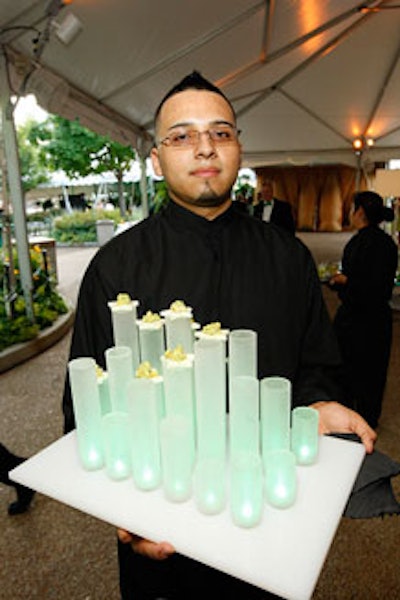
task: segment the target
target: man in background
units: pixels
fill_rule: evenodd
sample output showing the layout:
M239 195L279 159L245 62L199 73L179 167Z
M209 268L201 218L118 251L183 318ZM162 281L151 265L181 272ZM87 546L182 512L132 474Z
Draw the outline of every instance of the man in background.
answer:
M258 196L258 202L254 207L253 216L264 221L273 223L281 227L294 234L295 230L295 225L290 204L287 202L274 198L273 191L273 183L271 179L263 177L261 183L261 190Z

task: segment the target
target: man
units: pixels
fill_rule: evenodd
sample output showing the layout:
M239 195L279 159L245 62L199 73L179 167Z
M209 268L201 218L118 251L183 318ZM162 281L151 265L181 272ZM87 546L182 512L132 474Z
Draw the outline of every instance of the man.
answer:
M263 177L261 181L261 190L259 194L258 202L254 207L254 216L267 222L273 223L287 230L291 233L295 234L295 225L290 204L286 202L273 197L273 183L271 179Z
M338 397L330 373L338 365L338 354L313 261L307 249L294 237L234 209L231 202L231 191L241 163L241 150L233 107L219 90L195 71L172 89L162 101L156 113L155 126L156 144L151 153L156 175L163 176L167 184L170 200L165 209L117 237L99 250L88 269L81 286L70 357L93 356L100 365L104 365L104 351L113 344L112 327L107 303L123 291L139 301L141 315L148 310L159 311L178 298L193 307L196 320L203 324L218 320L227 328L248 328L258 331L259 377L278 375L288 377L293 383L293 404L313 404L319 411L322 432L336 431L355 432L363 439L368 451L372 451L375 434L357 414L330 400ZM267 593L175 553L169 542L154 543L124 531L119 531L120 590L124 600L225 598L245 600L269 598ZM66 385L64 404L67 431L74 426L69 389Z

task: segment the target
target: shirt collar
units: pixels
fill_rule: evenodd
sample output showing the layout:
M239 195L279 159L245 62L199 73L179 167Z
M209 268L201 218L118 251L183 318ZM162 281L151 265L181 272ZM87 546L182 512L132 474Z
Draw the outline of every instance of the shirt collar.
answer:
M170 199L165 210L165 214L169 220L173 219L173 224L182 229L190 229L200 231L204 231L205 233L216 232L224 228L232 219L234 217L235 211L232 204L221 214L212 220L209 220L176 203Z

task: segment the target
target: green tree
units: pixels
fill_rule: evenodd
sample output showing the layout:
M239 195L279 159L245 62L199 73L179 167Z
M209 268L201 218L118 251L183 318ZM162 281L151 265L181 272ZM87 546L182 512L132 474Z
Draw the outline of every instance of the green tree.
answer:
M71 178L82 177L92 173L99 174L109 171L113 172L117 180L120 212L123 218L126 214L126 203L123 191L123 173L128 170L136 156L135 150L130 146L124 146L106 137L97 134L80 125L79 121L70 121L59 116L51 115L47 120L32 127L29 135L30 141L39 147L42 164L53 171L61 169Z
M24 125L19 126L17 130L17 136L20 164L22 184L24 192L34 189L39 185L48 182L48 172L42 162L39 149L36 143L32 143L30 136L30 132L37 122L28 120Z

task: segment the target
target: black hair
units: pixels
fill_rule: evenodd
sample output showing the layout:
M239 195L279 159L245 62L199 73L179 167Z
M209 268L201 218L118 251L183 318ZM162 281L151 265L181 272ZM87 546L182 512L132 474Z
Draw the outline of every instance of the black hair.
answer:
M394 213L393 209L385 206L382 197L374 191L363 191L361 192L357 192L354 196L354 206L356 211L361 206L363 209L369 224L374 226L378 225L383 221L390 222L394 220Z
M203 77L199 71L194 70L192 73L184 77L181 81L171 88L163 98L155 111L154 123L156 124L158 118L163 105L169 98L178 93L191 89L208 91L216 93L224 98L231 108L233 115L235 115L234 109L231 103L221 90L211 82Z

